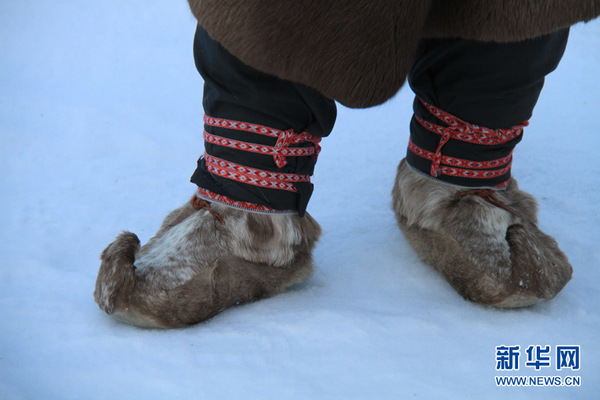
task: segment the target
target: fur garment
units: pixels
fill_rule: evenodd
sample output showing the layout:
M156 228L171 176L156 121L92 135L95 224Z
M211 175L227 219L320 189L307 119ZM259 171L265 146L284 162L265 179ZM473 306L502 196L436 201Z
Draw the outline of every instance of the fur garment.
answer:
M379 104L391 98L403 85L419 42L423 37L462 38L489 41L518 41L553 32L581 21L588 21L600 15L600 0L383 0L374 2L369 0L297 0L291 1L269 0L188 0L192 12L209 34L240 60L256 69L281 78L309 86L349 107L367 107Z
M307 214L302 219L296 215L268 214L256 214L212 203L209 209L196 209L189 202L167 215L156 235L141 247L137 236L125 231L103 251L94 294L95 301L103 311L125 322L138 326L160 328L173 328L194 324L212 317L232 305L255 301L281 292L291 285L305 280L313 273L312 250L321 232L319 225Z
M460 195L467 189L437 181L413 171L403 159L398 168L398 172L393 190L393 207L399 225L409 242L421 258L441 273L454 289L466 299L485 305L509 308L527 306L553 298L571 279L572 267L554 239L540 231L537 225L537 203L533 196L518 189L517 181L512 178L508 188L494 192L495 201L517 212L518 216L504 209L489 203L477 195Z

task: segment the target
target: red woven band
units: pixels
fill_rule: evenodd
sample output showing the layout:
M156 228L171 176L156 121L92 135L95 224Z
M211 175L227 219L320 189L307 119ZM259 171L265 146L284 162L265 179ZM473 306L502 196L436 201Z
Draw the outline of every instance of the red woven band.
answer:
M409 141L409 151L420 157L431 161L430 175L437 178L440 174L463 178L484 179L498 177L503 175L510 171L512 160L512 152L507 156L499 159L487 161L475 161L442 155L442 148L451 139L484 146L502 145L516 138L522 134L524 127L529 125L527 120L511 128L505 129L491 129L466 122L432 105L420 100L423 106L434 116L449 126L444 127L437 125L423 119L415 114L416 121L427 130L441 136L435 152L428 151Z
M302 182L310 182L310 175L288 174L262 170L248 167L218 158L205 153L204 156L207 170L211 173L222 177L228 179L251 185L258 186L271 189L284 190L292 192L298 192L293 183Z
M321 149L320 144L321 138L314 136L308 132L304 132L297 134L291 129L283 131L265 126L236 121L210 117L205 115L204 118L204 123L209 126L217 127L232 130L242 131L277 138L276 146L270 146L239 141L204 132L204 139L210 143L239 150L246 151L268 155L272 155L278 168L283 168L287 163L286 157L318 155ZM311 142L315 146L307 147L288 147L293 144L300 144L306 142Z
M433 171L434 166L432 162L432 176L436 177L440 174L448 175L465 178L474 178L479 179L492 178L504 175L511 169L512 161L512 151L510 155L504 158L487 162L478 162L457 158L441 156L436 171L439 173L434 176ZM435 160L436 154L423 149L417 146L409 140L409 150L421 157L433 161ZM502 166L505 168L489 170L484 170L488 168L494 168ZM450 165L453 167L440 166L439 163ZM467 168L458 168L462 166Z

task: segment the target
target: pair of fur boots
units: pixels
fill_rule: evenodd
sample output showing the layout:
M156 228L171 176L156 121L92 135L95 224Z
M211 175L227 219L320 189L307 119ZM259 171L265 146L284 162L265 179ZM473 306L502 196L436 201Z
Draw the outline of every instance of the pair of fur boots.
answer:
M311 252L321 233L320 227L310 215L257 214L205 201L194 196L191 201L167 215L157 234L141 248L137 236L128 232L123 233L104 250L94 293L95 300L103 311L125 322L144 327L173 328L194 324L207 319L233 305L255 301L281 292L291 285L307 280L313 269ZM519 190L514 178L504 191L470 190L438 182L413 171L404 160L400 164L393 191L393 206L399 226L420 257L443 275L459 294L476 303L498 307L522 307L553 298L570 279L572 271L570 264L553 239L537 228L537 204L532 196Z

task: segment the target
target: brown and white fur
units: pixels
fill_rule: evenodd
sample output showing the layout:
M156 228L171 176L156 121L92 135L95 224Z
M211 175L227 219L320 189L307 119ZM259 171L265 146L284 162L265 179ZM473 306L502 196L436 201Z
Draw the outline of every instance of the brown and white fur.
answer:
M252 213L212 203L209 209L195 209L189 202L167 215L156 235L142 248L136 235L128 232L123 233L103 251L94 294L95 300L102 310L122 321L144 327L173 328L193 324L208 319L232 305L254 301L281 292L291 285L307 279L313 271L311 252L321 232L320 227L309 214L301 218L296 215L266 214ZM224 218L222 223L215 217L215 213Z
M534 197L518 189L517 182L513 179L505 190L495 191L495 200L520 212L518 216L491 204L476 195L457 196L458 193L469 189L443 183L414 172L403 159L399 166L393 192L393 206L399 226L412 246L423 260L434 267L464 298L482 304L500 307L522 307L553 298L571 278L572 267L554 239L540 231L537 226L537 204Z

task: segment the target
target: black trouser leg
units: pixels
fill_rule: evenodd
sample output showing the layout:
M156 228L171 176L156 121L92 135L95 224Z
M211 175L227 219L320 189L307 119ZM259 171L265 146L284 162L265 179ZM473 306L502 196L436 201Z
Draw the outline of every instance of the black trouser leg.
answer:
M466 122L495 130L510 128L530 118L543 86L545 76L556 68L564 52L568 36L568 28L555 33L523 42L500 44L461 40L429 39L422 42L409 76L409 82L417 97L414 103L415 116L446 128L447 124L442 123L427 110L421 100L434 106ZM520 136L499 146L479 145L458 140L450 140L443 148L442 153L445 157L480 162L506 158L521 138ZM417 117L411 121L411 143L430 152L434 152L440 141L440 135L429 131L419 122ZM454 184L475 187L488 186L497 186L510 178L510 169L507 174L492 179L463 177L441 174L435 178ZM414 168L430 176L432 161L409 150L406 161Z
M198 25L194 43L194 55L197 68L205 81L203 103L206 115L215 118L260 125L282 131L292 130L296 133L307 132L316 137L325 137L332 131L336 116L336 107L334 102L316 91L305 86L282 80L255 70L244 64L229 53L219 44L210 38L202 27ZM263 205L275 210L291 210L303 214L312 192L312 184L307 182L292 183L296 191L278 190L245 183L209 172L203 157L191 180L201 188L236 201ZM311 156L285 157L286 166L276 165L273 156L226 147L213 143L205 142L206 154L229 162L259 170L287 174L312 175L317 154ZM239 141L272 146L276 146L277 138L206 125L205 129L208 133ZM301 147L314 146L313 142L294 143L290 147Z

